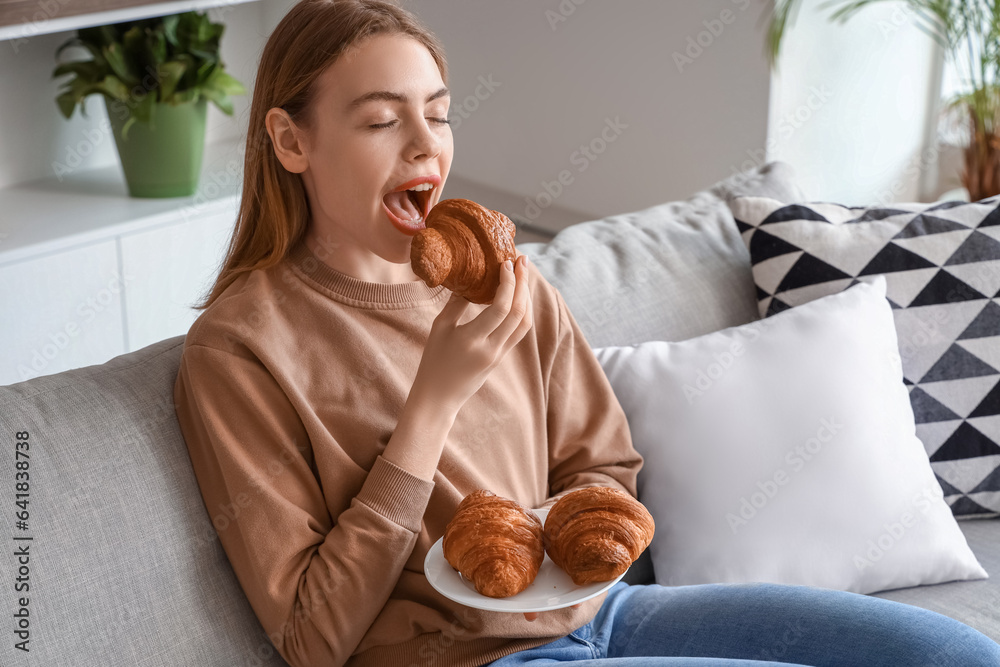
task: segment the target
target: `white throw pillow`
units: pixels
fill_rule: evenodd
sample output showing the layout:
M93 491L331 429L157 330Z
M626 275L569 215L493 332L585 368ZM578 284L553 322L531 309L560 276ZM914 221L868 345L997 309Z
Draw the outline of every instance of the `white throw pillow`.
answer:
M839 292L756 321L679 342L656 341L594 350L627 416L635 448L646 458L638 480L638 494L657 522L650 549L657 583L665 585L761 581L822 587L866 594L889 589L988 577L967 544L933 474L925 449L915 434L914 416L903 379L892 312L886 297L885 277L879 275Z

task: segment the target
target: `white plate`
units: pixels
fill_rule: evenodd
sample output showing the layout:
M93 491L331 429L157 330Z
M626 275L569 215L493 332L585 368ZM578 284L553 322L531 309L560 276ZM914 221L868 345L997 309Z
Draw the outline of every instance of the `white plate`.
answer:
M492 598L478 593L472 583L466 579L447 562L443 554L443 536L428 551L424 564L425 574L432 587L446 597L470 607L491 611L512 612L538 612L562 608L588 600L608 590L623 577L624 573L611 581L588 584L580 586L574 584L569 576L546 555L535 579L524 591L505 598ZM548 509L532 510L544 524Z

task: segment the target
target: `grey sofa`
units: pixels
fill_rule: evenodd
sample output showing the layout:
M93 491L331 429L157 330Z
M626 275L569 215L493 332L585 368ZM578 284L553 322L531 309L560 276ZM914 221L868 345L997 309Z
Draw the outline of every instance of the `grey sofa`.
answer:
M184 338L179 335L104 363L0 388L0 430L5 446L0 461L0 492L5 508L0 517L7 545L0 574L7 624L25 633L0 645L0 665L213 666L286 665L269 642L240 588L205 510L173 409L172 393ZM593 348L654 340L680 340L758 318L748 256L724 200L733 194L763 194L787 201L804 200L788 165L777 162L731 176L685 200L567 228L549 243L518 245L561 292ZM882 597L921 606L958 619L1000 641L1000 576L986 580L948 583L878 593ZM973 551L990 574L1000 574L1000 520L959 521ZM627 575L634 584L653 580L648 557L641 558ZM29 457L15 457L15 440L26 432ZM27 498L27 516L15 517L17 499ZM27 472L27 486L15 487L16 472ZM17 564L11 552L26 548L29 556ZM15 647L22 640L30 653Z

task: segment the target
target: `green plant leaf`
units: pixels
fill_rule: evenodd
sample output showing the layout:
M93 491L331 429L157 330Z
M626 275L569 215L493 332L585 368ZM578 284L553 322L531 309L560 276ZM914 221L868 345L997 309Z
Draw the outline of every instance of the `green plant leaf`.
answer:
M232 116L234 112L232 102L226 94L215 88L205 87L200 90L202 95L217 105L222 112L228 115Z
M211 83L214 87L227 94L232 95L237 95L246 94L247 90L242 83L227 73L221 68L217 68L213 73L211 79Z
M170 61L172 62L162 63L157 70L160 81L160 89L161 101L169 101L173 97L178 84L185 72L186 66L183 62L177 61Z
M150 33L147 43L151 60L149 64L155 68L167 60L167 43L165 35L161 30L157 30Z
M113 75L108 75L99 83L94 85L95 89L106 94L110 99L125 101L129 99L129 91L126 85L119 79Z
M109 66L115 75L128 84L133 85L137 82L134 77L130 74L129 69L123 49L122 44L116 43L103 48L103 54Z
M243 84L225 72L219 51L219 44L226 25L212 22L205 12L189 11L165 16L81 29L57 49L53 79L67 74L74 75L70 80L62 82L56 101L61 113L69 119L77 104L86 118L85 98L92 94L101 94L111 101L122 103L121 112L130 114L123 128L129 128L136 122L152 123L157 101L178 104L198 101L203 98L212 101L225 113L233 115L233 105L229 96L248 92ZM58 63L59 55L71 45L81 46L89 52L92 60Z
M59 64L53 72L52 78L57 78L66 74L74 74L83 80L93 82L101 79L102 75L101 69L97 64L92 61L76 61Z
M168 44L176 50L180 46L177 34L179 20L179 16L175 14L163 18L163 26L164 34Z
M56 99L56 101L61 113L65 116L66 119L70 119L77 104L77 97L71 92L66 92L59 95Z
M151 126L155 127L153 116L155 101L155 95L148 94L133 107L131 117L126 121L122 131L123 139L127 139L127 135L128 129L136 122L141 122Z
M201 89L192 88L185 91L178 92L174 96L175 103L179 104L189 102L195 102L200 98Z
M77 33L79 38L83 43L93 45L99 50L119 41L117 32L113 26L109 25L83 28L78 29Z
M197 73L197 81L202 86L207 85L213 73L217 66L217 62L211 61L206 61L199 66Z

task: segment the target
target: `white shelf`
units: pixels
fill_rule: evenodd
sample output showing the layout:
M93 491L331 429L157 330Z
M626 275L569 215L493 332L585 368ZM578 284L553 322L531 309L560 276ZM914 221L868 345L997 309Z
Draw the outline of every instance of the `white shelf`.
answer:
M62 17L56 16L47 20L27 22L13 25L0 26L0 40L25 39L38 35L62 32L89 27L172 14L193 10L203 10L217 7L254 2L258 0L178 0L127 8L88 13L74 16Z
M160 225L176 223L179 215L185 218L210 216L232 204L241 194L244 144L241 138L206 145L200 183L195 194L188 197L160 198L130 198L120 163L106 167L86 170L64 177L61 182L55 177L22 183L0 190L0 267L129 233L151 229Z

